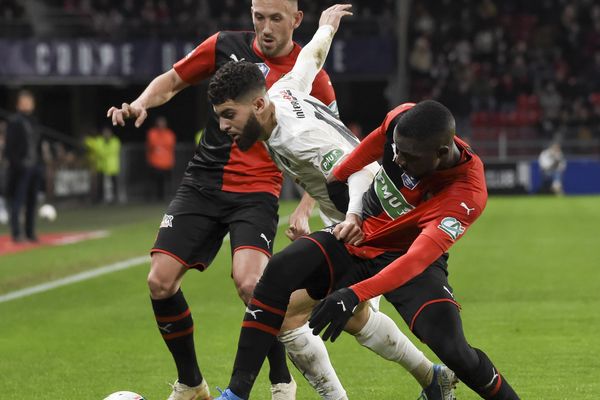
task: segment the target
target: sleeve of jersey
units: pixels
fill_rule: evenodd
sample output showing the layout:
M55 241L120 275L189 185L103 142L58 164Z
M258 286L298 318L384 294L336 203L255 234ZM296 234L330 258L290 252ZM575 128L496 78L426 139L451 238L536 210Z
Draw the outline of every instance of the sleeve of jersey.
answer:
M316 98L326 105L339 117L339 113L337 104L336 99L335 91L332 84L329 76L326 71L322 69L317 75L313 83L311 95Z
M384 147L386 139L385 132L382 125L373 131L353 150L351 154L342 161L332 172L337 179L343 182L347 180L349 176L360 170L364 167L376 161L382 157L384 152Z
M377 274L370 278L360 282L350 287L358 297L361 302L391 291L403 285L407 282L421 273L438 258L445 252L432 240L427 236L423 235L419 235L408 250L408 252L391 263Z
M465 200L454 197L449 197L443 200L439 209L432 209L430 213L426 213L421 220L422 229L421 236L427 236L440 248L445 252L458 240L462 237L471 224L481 215L484 207L475 200L465 195Z
M210 77L214 73L216 68L215 64L216 56L216 44L219 34L218 32L207 39L199 45L191 52L172 66L182 80L190 84L195 84Z
M291 71L278 81L271 87L280 86L284 88L298 90L307 94L311 92L313 83L319 71L323 66L334 35L334 30L332 26L328 25L324 25L318 29L309 43L301 50Z

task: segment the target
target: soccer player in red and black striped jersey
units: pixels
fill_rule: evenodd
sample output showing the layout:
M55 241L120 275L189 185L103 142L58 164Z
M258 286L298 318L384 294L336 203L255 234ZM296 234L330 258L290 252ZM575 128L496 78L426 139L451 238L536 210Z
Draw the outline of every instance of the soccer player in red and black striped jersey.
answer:
M173 356L178 372L178 380L174 386L170 399L209 399L208 387L199 369L194 349L192 315L180 287L181 281L186 271L191 268L203 270L209 266L221 246L224 236L229 232L233 257L232 276L241 298L247 302L271 254L277 225L278 198L283 177L262 143L255 144L244 155L228 135L220 131L217 119L211 107L205 131L174 198L164 215L152 253L151 269L148 278L152 304L161 334ZM137 128L146 120L148 109L162 105L185 88L208 78L220 67L229 61L244 59L259 65L269 86L293 67L300 48L292 39L293 30L300 25L303 15L296 0L252 0L252 13L255 32L219 32L208 38L170 70L154 79L136 100L109 109L107 115L115 125L124 125L126 119L134 119ZM274 398L292 398L295 394L295 385L287 369L283 347L277 342L270 352L271 379ZM321 71L315 79L312 95L337 112L334 91L326 71ZM306 226L306 216L296 213L297 219L290 222L291 227Z
M403 104L390 112L381 126L374 130L333 172L334 180L344 181L352 174L375 160L383 158L383 164L363 198L362 225L365 237L362 243L346 244L338 240L345 221L335 226L299 239L271 259L255 290L243 322L235 364L228 392L243 399L248 397L253 381L274 338L268 329L277 330L283 319L291 292L305 287L313 298L324 298L311 315L310 325L316 335L323 331L323 339L336 339L360 302L382 294L393 304L415 335L431 348L446 365L469 387L485 399L519 399L504 377L481 350L471 347L464 336L458 305L448 281L447 251L482 213L488 199L482 162L464 141L455 136L455 121L449 110L438 102L429 100L416 104ZM436 395L425 390L422 398L431 399Z

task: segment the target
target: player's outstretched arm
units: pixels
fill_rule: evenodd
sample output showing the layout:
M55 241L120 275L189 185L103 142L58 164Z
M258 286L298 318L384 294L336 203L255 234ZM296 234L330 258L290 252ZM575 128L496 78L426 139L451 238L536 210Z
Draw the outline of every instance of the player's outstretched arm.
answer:
M301 51L292 70L280 82L285 82L286 86L300 90L306 93L310 93L313 81L317 74L324 64L330 48L333 38L339 26L341 18L348 15L352 15L350 4L336 4L322 12L319 23L319 28L311 40Z
M111 107L107 112L107 117L111 119L113 126L119 125L124 127L126 119L135 119L135 127L140 127L147 117L147 109L159 106L167 102L180 91L190 85L182 80L173 68L155 78L146 88L138 98L131 103L122 103L121 108Z

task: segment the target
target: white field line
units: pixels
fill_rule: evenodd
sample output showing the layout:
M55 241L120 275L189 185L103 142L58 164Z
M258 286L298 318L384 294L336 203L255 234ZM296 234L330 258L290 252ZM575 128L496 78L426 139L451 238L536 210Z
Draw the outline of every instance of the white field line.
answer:
M100 276L127 269L150 261L150 257L147 255L132 258L79 273L55 280L0 295L0 303L2 303L26 297L31 295L48 291L60 287L87 280ZM278 227L287 224L289 216L285 216L279 219ZM224 238L224 242L229 241L229 234Z
M149 256L145 255L129 259L104 266L72 275L59 279L0 295L0 303L2 303L47 291L63 286L83 281L114 272L130 268L136 265L141 264L150 260Z

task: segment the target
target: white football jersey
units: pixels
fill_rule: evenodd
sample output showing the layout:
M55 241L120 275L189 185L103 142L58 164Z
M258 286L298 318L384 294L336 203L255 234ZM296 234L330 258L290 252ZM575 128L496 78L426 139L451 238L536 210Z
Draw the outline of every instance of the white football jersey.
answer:
M290 76L286 76L274 84L268 92L269 99L275 106L277 124L266 144L273 159L281 170L291 177L307 191L318 203L323 214L332 222L344 221L345 215L338 211L328 196L326 180L336 164L354 149L359 141L339 119L335 113L320 101L296 87L298 83Z

